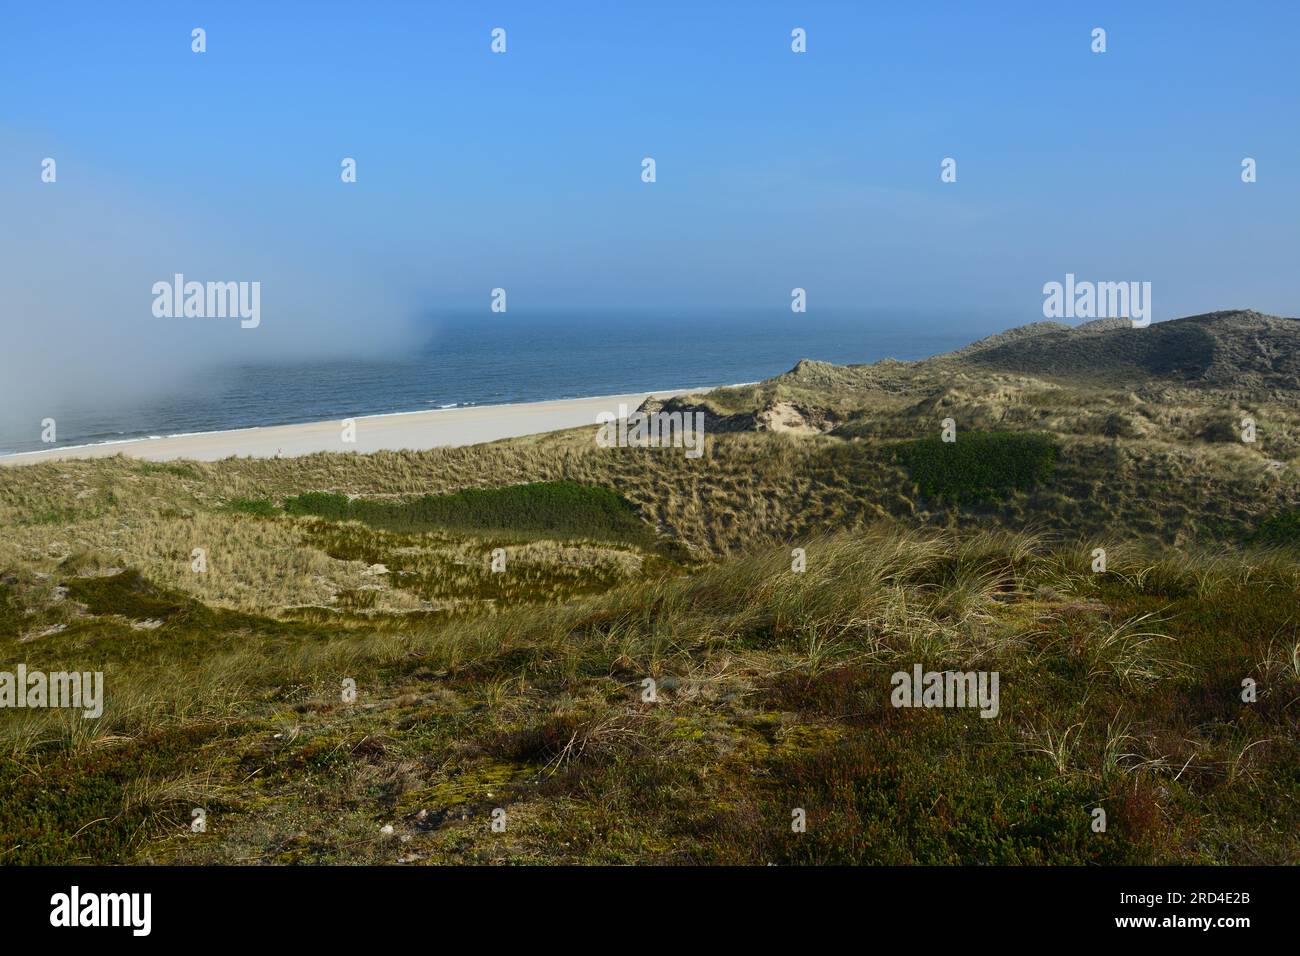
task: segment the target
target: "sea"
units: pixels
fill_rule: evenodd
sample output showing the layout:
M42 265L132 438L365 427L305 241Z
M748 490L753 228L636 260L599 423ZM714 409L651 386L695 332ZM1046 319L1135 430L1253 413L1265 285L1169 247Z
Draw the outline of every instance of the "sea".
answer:
M174 388L126 403L70 396L58 403L57 443L42 443L39 433L0 434L0 454L136 439L434 409L529 402L755 382L785 372L805 357L840 364L868 363L887 358L911 361L958 348L1007 324L990 318L893 312L866 316L845 314L662 313L622 315L562 314L522 317L444 316L430 320L403 354L361 360L345 357L260 363L214 364L189 377L185 389Z

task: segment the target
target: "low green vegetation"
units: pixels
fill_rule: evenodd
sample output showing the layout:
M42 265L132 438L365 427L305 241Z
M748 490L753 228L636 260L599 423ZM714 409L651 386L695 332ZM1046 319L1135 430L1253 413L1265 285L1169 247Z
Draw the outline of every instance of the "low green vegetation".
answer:
M356 520L379 530L409 533L428 531L499 532L626 541L645 543L653 539L652 531L640 520L631 504L612 490L568 481L552 481L486 489L469 489L446 495L432 495L404 501L374 500L321 492L308 492L285 500L284 512L294 515L314 515L333 521Z
M929 437L895 445L896 459L908 468L911 477L924 497L965 504L990 502L1004 498L1016 491L1025 491L1051 482L1058 452L1051 436L1033 433L964 431L956 441L946 442L940 437Z
M51 711L6 714L0 774L0 848L6 863L488 862L581 863L1286 863L1300 859L1300 639L1292 611L1300 599L1300 560L1273 555L1254 560L1114 553L1108 573L1090 574L1088 552L1015 535L922 535L882 529L807 541L808 571L792 574L787 548L544 607L519 605L496 614L401 622L344 615L331 623L186 616L184 602L125 573L77 590L91 614L77 637L64 632L23 645L1 641L5 658L48 668L85 660L88 645L121 641L139 615L169 615L151 639L156 653L98 660L108 683L105 716L94 723ZM991 720L972 709L899 709L891 705L891 675L920 663L925 669L998 671L1001 711ZM189 831L191 809L207 810L207 833ZM509 815L505 834L487 827L494 808ZM806 832L791 830L793 809L805 811ZM1092 829L1097 807L1108 816L1104 833ZM355 702L340 694L346 678L358 689Z
M1255 543L1267 545L1300 545L1300 508L1284 513L1275 515L1262 522L1253 537Z
M280 512L275 503L268 499L234 498L226 505L231 512L258 517L273 517Z

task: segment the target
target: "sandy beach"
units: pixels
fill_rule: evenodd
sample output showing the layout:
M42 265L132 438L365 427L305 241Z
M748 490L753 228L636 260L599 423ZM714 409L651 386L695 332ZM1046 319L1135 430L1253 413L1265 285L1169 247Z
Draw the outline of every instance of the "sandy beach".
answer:
M665 398L709 389L683 389L503 405L490 405L359 417L355 418L355 442L343 442L343 420L262 427L66 447L42 451L0 456L0 465L32 464L44 461L107 457L119 454L152 461L183 459L210 461L231 457L293 457L322 452L374 452L384 450L415 450L480 443L588 425L596 426L596 416L603 411L617 412L621 403L633 410L650 396Z

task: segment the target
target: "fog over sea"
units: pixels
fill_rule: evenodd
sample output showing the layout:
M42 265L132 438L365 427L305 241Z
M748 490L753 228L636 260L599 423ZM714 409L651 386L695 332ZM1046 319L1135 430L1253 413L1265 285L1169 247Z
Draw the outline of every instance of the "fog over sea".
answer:
M57 424L57 443L42 443L40 421L33 421L24 435L11 428L0 434L0 454L113 441L474 405L493 405L752 382L787 371L802 357L843 364L873 362L886 357L909 361L958 348L984 335L1026 321L963 316L818 314L755 315L751 313L537 314L484 313L427 319L408 353L385 360L338 358L305 362L217 364L190 375L182 386L129 402L77 395L74 383L48 382L45 400ZM253 337L257 329L235 331Z

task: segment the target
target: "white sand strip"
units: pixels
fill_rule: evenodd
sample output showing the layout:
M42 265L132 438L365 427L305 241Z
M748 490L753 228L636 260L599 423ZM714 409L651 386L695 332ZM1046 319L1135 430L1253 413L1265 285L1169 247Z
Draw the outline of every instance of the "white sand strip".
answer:
M103 443L0 456L0 465L19 465L54 460L106 457L119 454L154 461L185 459L211 461L231 457L292 457L321 452L351 452L368 453L383 450L419 450L445 446L468 445L589 425L595 435L596 415L606 411L617 414L621 403L634 411L647 397L664 397L709 391L705 388L673 390L515 404L478 406L372 416L355 418L355 443L344 443L342 420L243 429Z

